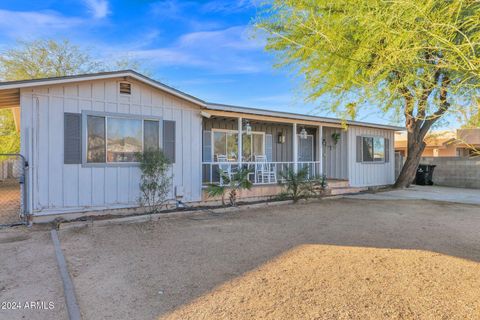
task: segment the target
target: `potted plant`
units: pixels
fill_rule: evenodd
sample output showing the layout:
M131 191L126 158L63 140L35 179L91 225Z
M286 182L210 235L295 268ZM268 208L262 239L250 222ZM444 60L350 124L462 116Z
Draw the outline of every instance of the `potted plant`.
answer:
M336 144L337 146L338 141L340 140L341 134L338 132L333 132L331 136L335 146Z

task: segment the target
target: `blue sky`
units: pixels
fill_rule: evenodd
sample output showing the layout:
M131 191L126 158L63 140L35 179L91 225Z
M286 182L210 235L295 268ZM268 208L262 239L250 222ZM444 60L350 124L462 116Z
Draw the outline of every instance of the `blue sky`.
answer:
M258 10L255 4L258 0L224 0L192 1L172 0L160 1L136 0L2 0L0 4L0 49L8 48L18 39L31 40L39 38L67 39L89 50L96 58L108 60L128 57L142 61L156 79L207 101L293 112L333 116L317 109L315 103L305 103L300 84L300 79L288 71L274 68L275 59L271 53L264 52L264 39L252 30L251 23ZM389 119L378 112L362 112L357 120L384 123L390 123Z

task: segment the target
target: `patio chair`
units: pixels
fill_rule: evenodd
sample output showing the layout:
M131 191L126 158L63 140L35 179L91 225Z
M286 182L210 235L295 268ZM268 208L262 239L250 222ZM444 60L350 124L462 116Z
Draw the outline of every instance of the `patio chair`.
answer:
M255 172L256 182L259 183L275 183L277 182L277 178L276 171L270 162L269 164L265 155L255 155Z

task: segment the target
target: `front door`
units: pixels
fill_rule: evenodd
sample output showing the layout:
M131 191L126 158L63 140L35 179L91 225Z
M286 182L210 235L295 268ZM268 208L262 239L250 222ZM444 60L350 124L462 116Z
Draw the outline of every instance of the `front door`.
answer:
M298 162L300 162L298 166L300 169L308 167L309 174L311 177L315 176L315 164L313 163L314 159L314 142L313 135L308 135L306 139L301 139L299 134L297 137L298 145Z

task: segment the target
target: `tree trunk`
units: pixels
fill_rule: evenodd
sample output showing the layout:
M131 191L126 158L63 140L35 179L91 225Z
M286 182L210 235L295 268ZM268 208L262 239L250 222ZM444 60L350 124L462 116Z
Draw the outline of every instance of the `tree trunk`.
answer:
M413 134L408 133L408 140L407 157L404 165L394 185L394 188L403 188L408 187L412 183L415 178L416 172L421 159L421 157L426 145L423 140L423 136L417 135L415 138ZM415 141L419 139L421 141Z

